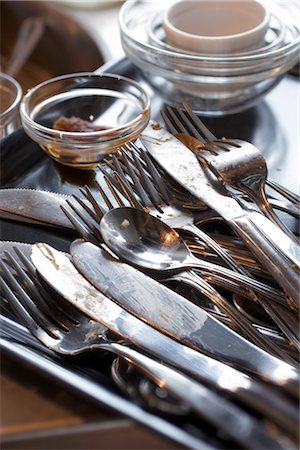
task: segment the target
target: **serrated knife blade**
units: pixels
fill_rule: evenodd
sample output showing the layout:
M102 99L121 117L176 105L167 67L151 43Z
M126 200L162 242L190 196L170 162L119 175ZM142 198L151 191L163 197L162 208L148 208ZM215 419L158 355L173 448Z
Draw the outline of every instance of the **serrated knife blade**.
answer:
M67 207L67 200L74 201L72 197L57 193L46 191L30 189L9 188L7 189L0 189L0 217L21 222L26 222L36 224L73 230L74 228L68 219L61 210L61 206Z

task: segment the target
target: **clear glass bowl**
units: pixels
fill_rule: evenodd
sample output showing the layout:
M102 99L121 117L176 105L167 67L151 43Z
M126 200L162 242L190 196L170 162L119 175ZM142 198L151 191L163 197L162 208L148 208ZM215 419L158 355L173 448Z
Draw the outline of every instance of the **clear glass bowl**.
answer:
M119 17L122 43L124 50L131 61L142 70L149 83L154 87L159 95L168 103L187 101L195 112L205 115L215 116L239 112L252 106L256 103L279 82L286 72L296 64L299 59L300 42L299 17L299 8L291 2L268 2L271 16L269 28L266 33L265 41L260 47L247 52L215 55L194 53L178 49L166 44L162 23L163 12L175 0L168 0L164 2L157 0L128 0L121 9Z
M19 112L19 108L22 97L22 89L18 82L15 79L8 75L0 72L0 139L3 139L11 133L21 125Z
M24 97L20 108L22 124L27 134L40 145L45 152L59 163L78 168L93 168L102 160L104 156L115 151L127 142L135 139L148 124L150 113L150 100L144 89L137 83L129 79L118 75L87 73L78 73L57 77L42 83L30 90Z

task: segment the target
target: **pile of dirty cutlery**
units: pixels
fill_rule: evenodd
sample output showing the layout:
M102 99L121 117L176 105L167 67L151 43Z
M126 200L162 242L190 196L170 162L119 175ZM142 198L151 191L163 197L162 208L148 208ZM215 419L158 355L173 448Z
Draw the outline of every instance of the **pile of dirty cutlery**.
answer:
M218 437L219 448L298 448L299 354L299 293L300 249L297 235L287 228L274 210L299 218L299 197L268 179L266 164L258 150L252 144L236 139L217 139L185 105L167 109L162 112L166 128L152 121L135 143L127 144L98 167L96 189L82 188L71 197L56 193L26 189L0 189L0 216L8 219L70 230L78 238L71 245L68 255L44 243L30 245L13 242L1 242L1 289L4 306L45 346L62 355L75 355L88 351L105 350L117 356L113 364L112 376L122 390L161 415L166 404L175 415L192 415L202 431L207 425ZM280 193L279 200L267 195L265 185ZM202 448L215 448L202 439ZM136 385L134 389L127 389L134 377ZM162 390L166 392L164 401L160 396Z

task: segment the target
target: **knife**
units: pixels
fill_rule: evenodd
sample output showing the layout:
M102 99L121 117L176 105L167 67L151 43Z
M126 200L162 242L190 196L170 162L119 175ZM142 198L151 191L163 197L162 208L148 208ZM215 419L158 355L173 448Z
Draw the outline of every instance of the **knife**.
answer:
M99 290L114 300L121 306L147 323L185 344L192 347L220 360L233 364L243 370L252 372L275 384L286 383L286 387L295 393L298 388L299 376L296 370L291 366L270 355L237 334L229 328L222 324L196 305L133 267L119 261L107 253L104 249L82 240L77 240L71 244L70 251L73 263L82 275Z
M156 380L168 391L181 401L186 403L186 405L202 418L204 418L222 432L229 436L231 440L240 444L244 447L249 445L254 448L264 446L276 449L281 449L286 448L281 445L276 436L255 418L250 416L247 412L238 407L225 398L214 392L210 389L181 373L165 365L127 345L115 341L108 343L108 348L113 348L117 355L127 359L132 364L140 369L147 375ZM28 255L28 250L32 246L19 243L10 242L8 243L0 244L0 253L5 254L5 251L10 251L17 247L23 254ZM233 424L228 431L228 420ZM97 349L97 343L94 343L93 349ZM105 327L101 327L104 333L107 329ZM102 342L100 349L105 350ZM203 447L212 450L211 446Z
M298 308L300 304L299 291L300 246L296 244L268 219L256 211L247 211L241 207L237 201L227 193L220 182L216 181L212 173L201 166L195 154L170 133L159 125L151 121L142 133L140 139L145 148L165 171L169 175L197 198L201 200L223 217L261 262L267 268Z
M31 251L31 256L33 263L42 277L61 295L88 316L101 323L112 331L165 362L202 382L204 381L218 389L230 393L233 397L273 419L278 425L282 426L294 435L298 435L298 417L297 410L292 403L283 398L280 394L267 386L252 379L247 375L223 363L198 352L172 339L156 330L118 305L107 296L99 291L80 274L67 256L46 244L39 243L32 246ZM200 326L199 332L203 328L205 333L205 320ZM281 380L283 385L286 380Z
M61 205L67 207L67 200L74 201L73 197L52 192L39 190L29 189L10 188L6 189L0 189L0 217L17 221L63 228L66 229L74 229L73 225L70 222L61 209Z

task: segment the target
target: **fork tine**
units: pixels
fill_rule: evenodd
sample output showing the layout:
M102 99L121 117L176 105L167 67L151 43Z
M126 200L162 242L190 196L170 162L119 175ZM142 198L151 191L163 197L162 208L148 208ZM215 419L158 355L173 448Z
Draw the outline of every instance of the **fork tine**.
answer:
M176 124L180 124L180 131L186 135L192 135L202 143L205 144L207 141L205 134L203 134L202 130L201 130L193 124L193 122L190 117L189 119L187 116L179 107L176 103L173 107L176 110L177 116L170 107L168 107L168 111L176 120Z
M139 150L140 152L140 156L144 162L146 166L156 185L158 186L160 194L162 198L165 202L168 206L169 204L170 199L171 195L170 192L167 187L165 181L162 177L155 165L147 153L144 149L140 148Z
M54 324L40 312L40 311L24 289L6 266L7 265L0 260L0 266L4 275L0 276L2 286L4 294L9 302L11 302L11 306L16 315L22 319L30 331L35 330L38 325L42 330L55 339L60 336L52 330ZM43 303L42 299L40 303Z
M208 144L208 146L213 146L214 150L216 148L221 149L227 151L226 143L237 147L239 146L232 142L227 139L220 139L215 136L205 125L201 120L191 109L187 103L183 100L182 104L187 117L189 117L190 129L190 134L198 139L199 132L201 134L204 140L204 143ZM178 105L174 105L177 111L182 113ZM195 130L196 134L192 132Z
M90 231L85 227L82 224L74 215L63 206L61 206L61 208L63 212L71 222L75 229L78 233L84 240L89 241L98 246L99 246L99 242L94 236L91 231ZM76 215L78 213L72 208Z
M191 119L196 127L197 127L198 131L204 138L207 142L212 142L217 139L217 138L204 124L198 117L191 109L188 104L184 101L182 101L182 104L187 114Z
M178 105L174 104L173 107L176 111L176 115L172 108L168 106L165 111L161 111L161 114L170 132L175 135L181 133L187 136L192 136L204 145L199 150L196 154L201 157L203 153L212 153L217 154L219 150L228 150L221 141L213 142L209 139L214 137L213 135L185 103L184 104L185 110L183 112ZM170 122L173 125L170 127Z
M161 110L161 115L164 121L167 128L171 134L176 135L179 131L180 130L176 129L169 117L164 110Z
M157 208L159 212L162 212L161 208L158 206L164 201L158 193L157 189L153 186L153 182L150 178L150 176L143 167L139 158L134 153L134 158L135 164L139 172L139 175L142 179L146 187L146 192L148 192L149 196L152 201L153 205Z
M137 171L138 169L138 176L135 172L132 166L132 164L129 160L125 151L122 154L123 160L126 166L128 173L132 180L134 187L134 191L139 195L141 203L143 207L149 207L149 205L153 205L161 212L161 208L159 208L159 204L162 200L158 195L156 190L155 190L150 182L149 177L146 173L137 157L133 155ZM140 180L142 180L146 186L146 190L144 189ZM134 194L132 188L132 196Z
M93 216L88 217L83 214L76 206L67 200L67 203L69 206L77 216L77 217L81 219L81 220L87 228L95 237L97 240L97 238L101 240L101 235L99 229L99 223L94 220ZM81 205L80 199L74 194L73 197L77 202ZM85 211L89 213L89 208Z
M109 210L113 209L113 205L108 197L105 192L98 180L96 180L96 186L99 192L104 203L108 210ZM107 177L103 174L102 173L103 177L104 182L105 181L105 177Z
M116 203L114 206L107 198L110 203L106 205L111 209L118 207L127 206L129 205L124 203L127 201L130 206L139 208L140 206L135 195L131 196L128 194L131 190L127 185L127 190L125 184L128 185L129 182L124 175L124 182L120 179L119 173L124 173L117 158L113 155L111 160L106 160L108 166L111 168L112 172L110 174L104 167L100 168L104 176L104 181L106 184ZM107 197L104 192L104 202Z
M166 109L169 119L173 121L172 122L177 130L177 132L182 133L188 135L189 133L188 129L186 129L181 117L179 118L175 112L174 109L169 106L167 106ZM178 112L177 108L176 111Z
M51 313L53 309L56 314L50 314L53 318L60 325L67 330L68 329L66 320L72 323L78 324L78 321L74 317L74 307L70 304L64 301L63 302L63 307L60 306L60 297L56 295L56 300L57 301L53 302L53 296L50 295L45 288L41 283L37 275L36 268L27 256L18 248L14 246L14 251L16 255L19 259L28 273L38 293L38 297L39 299L41 294L44 300L47 305L51 304ZM49 307L46 312L49 314Z
M139 209L143 208L142 204L139 199L134 192L125 176L121 177L117 172L114 172L117 179L119 181L121 190L124 195L128 200L130 206ZM119 189L115 187L115 184L113 183L113 179L111 176L111 178L104 180L109 183L109 187L111 191L115 198L116 198L120 197L118 195ZM125 206L124 202L122 206Z
M92 207L88 206L80 197L73 195L75 194L72 195L73 197L81 206L88 214L90 216L94 219L94 221L98 223L99 222L98 217L98 215L95 210L94 205L89 197L89 195L86 191L85 188L79 188L79 190L84 197L88 200Z
M84 188L85 189L80 189L82 193L86 198L92 205L96 214L95 221L99 223L100 223L101 220L106 211L105 210L97 201L90 189L86 184ZM99 186L98 180L97 182L96 180L97 186Z
M31 316L23 306L18 299L11 289L9 285L4 279L2 275L0 275L0 284L2 293L17 319L30 330L33 334L36 327L36 323Z
M129 201L132 206L138 209L143 208L143 204L142 203L135 193L127 177L118 160L113 156L112 160L114 165L115 170L114 174L119 182L125 196ZM112 174L107 174L107 178L110 183L108 186L116 199L118 198L118 193L121 190L117 187L115 179Z
M14 247L15 257L11 254L5 253L6 260L15 272L24 288L37 307L44 314L48 317L59 327L67 331L70 324L70 320L58 306L56 302L51 301L51 309L49 309L45 296L49 299L48 295L38 279L36 274L36 270L34 266L27 256L22 253L17 247ZM24 268L20 265L19 261L23 264ZM17 262L16 256L19 260Z
M116 207L122 207L126 206L124 202L121 197L121 195L127 199L130 205L130 206L135 207L135 205L128 194L121 179L120 178L119 174L114 171L113 173L115 177L115 179L110 173L109 175L104 177L104 180L112 195L116 203L116 205L111 207L111 209L115 208ZM117 178L118 184L116 181Z
M31 278L21 266L17 261L13 255L6 252L5 255L6 260L9 264L14 270L16 274L22 281L31 297L32 301L39 299L40 295L36 286L33 282Z

